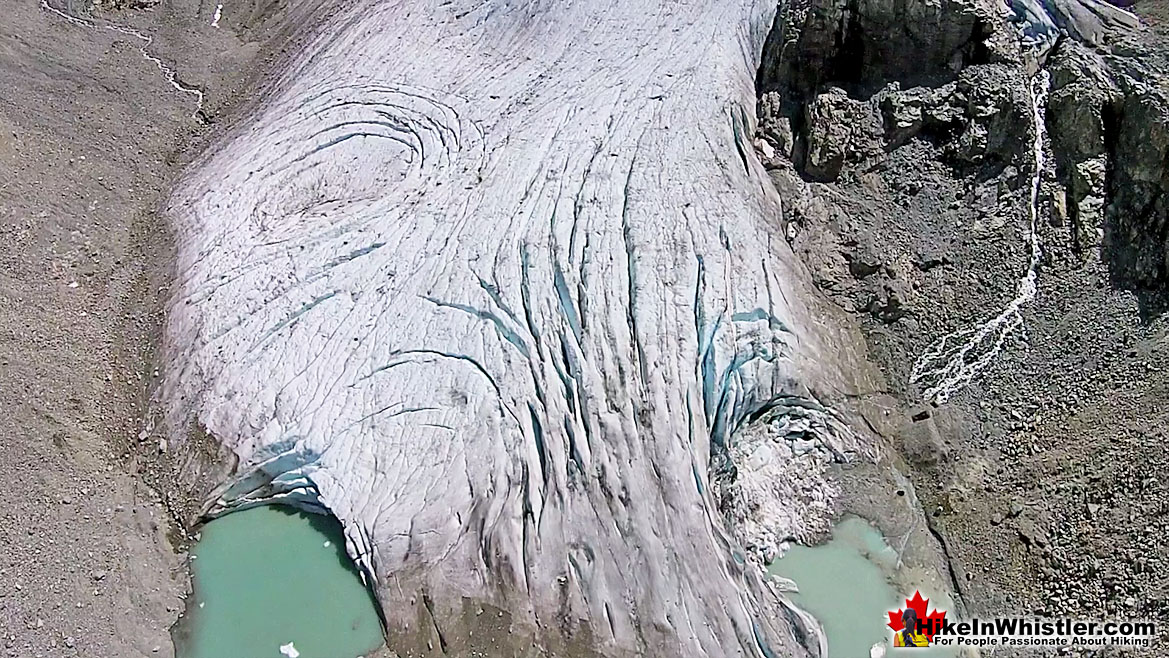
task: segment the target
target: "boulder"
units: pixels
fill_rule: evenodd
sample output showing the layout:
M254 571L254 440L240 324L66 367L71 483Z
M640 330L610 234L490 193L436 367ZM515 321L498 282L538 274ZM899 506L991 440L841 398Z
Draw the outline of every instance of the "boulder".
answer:
M834 88L819 96L808 106L805 117L805 129L806 151L803 163L805 174L819 181L830 181L836 178L847 160L854 160L880 150L880 145L876 137L878 129L866 103L852 99L842 90Z

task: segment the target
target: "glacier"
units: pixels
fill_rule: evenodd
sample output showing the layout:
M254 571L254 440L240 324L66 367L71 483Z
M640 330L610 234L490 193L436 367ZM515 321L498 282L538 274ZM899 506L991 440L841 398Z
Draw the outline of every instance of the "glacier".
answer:
M420 599L438 624L455 624L466 601L490 603L540 639L586 634L601 655L769 656L817 654L814 623L763 582L757 550L827 523L833 493L822 469L867 449L831 405L857 387L864 343L815 293L784 238L780 200L755 153L755 74L777 5L758 0L590 1L425 0L418 2L359 2L337 14L279 75L257 109L213 145L180 183L169 206L178 246L175 287L167 312L164 396L173 429L197 422L238 457L238 472L213 495L207 514L273 501L335 515L345 527L349 550L379 599L390 629L414 624Z

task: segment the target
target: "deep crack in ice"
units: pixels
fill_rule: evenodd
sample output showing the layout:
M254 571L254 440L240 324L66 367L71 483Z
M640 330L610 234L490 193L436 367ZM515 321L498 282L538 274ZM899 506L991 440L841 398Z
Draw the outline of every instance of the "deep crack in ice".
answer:
M857 447L847 427L816 399L843 390L844 331L815 318L803 271L780 233L780 203L746 137L754 132L754 75L775 5L766 1L515 4L490 2L364 3L309 47L256 116L194 168L172 203L179 244L177 294L169 311L167 396L173 428L185 427L190 414L240 457L240 471L212 502L211 513L273 499L334 513L345 525L349 551L373 582L391 627L412 624L417 593L427 591L432 614L451 621L465 597L506 608L526 628L587 628L607 652L699 656L793 654L801 651L792 622L760 580L757 556L742 549L807 532L831 505L807 506L799 487L736 477L736 461L751 456L753 473L770 473L765 441L817 452L805 475L819 496L825 462L846 459ZM750 491L749 504L726 503L726 491ZM737 449L738 436L753 436L746 452Z

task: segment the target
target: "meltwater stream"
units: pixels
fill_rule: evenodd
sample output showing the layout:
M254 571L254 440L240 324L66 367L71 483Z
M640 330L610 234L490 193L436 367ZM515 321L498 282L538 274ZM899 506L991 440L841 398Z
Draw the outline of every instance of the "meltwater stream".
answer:
M330 517L299 512L277 506L263 506L229 514L207 524L191 556L195 592L174 637L179 658L355 658L379 647L383 640L380 622L371 594L362 583L344 549L344 538L339 525Z
M998 315L975 327L962 329L941 337L929 346L914 365L909 380L924 388L923 399L940 405L945 403L951 396L964 388L984 369L989 365L1001 350L1010 334L1023 324L1022 308L1034 298L1037 291L1037 276L1042 253L1038 232L1040 183L1046 167L1044 148L1046 136L1045 125L1045 107L1050 84L1049 74L1042 70L1030 81L1029 90L1033 128L1032 155L1034 164L1031 178L1028 213L1029 221L1026 244L1029 254L1028 266L1019 282L1016 295Z

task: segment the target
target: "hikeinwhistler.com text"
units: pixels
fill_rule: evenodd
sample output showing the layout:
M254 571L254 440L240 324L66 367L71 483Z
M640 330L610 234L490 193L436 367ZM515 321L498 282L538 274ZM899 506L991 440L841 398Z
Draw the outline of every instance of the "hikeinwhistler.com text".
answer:
M1157 623L1150 621L1114 621L1022 618L998 618L986 620L975 618L961 621L948 620L927 622L934 634L933 644L940 646L1011 647L1115 646L1150 647L1158 635Z

